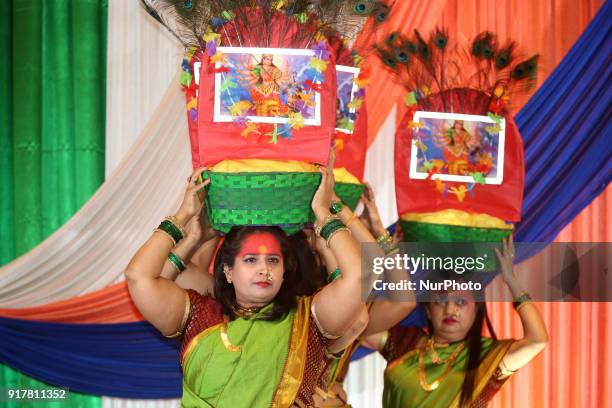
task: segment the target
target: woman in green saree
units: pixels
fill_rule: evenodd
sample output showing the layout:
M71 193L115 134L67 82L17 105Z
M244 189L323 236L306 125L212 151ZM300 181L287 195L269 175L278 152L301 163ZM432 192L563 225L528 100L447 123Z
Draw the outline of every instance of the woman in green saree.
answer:
M396 325L389 331L367 337L363 342L365 346L378 350L389 363L385 371L385 383L383 398L383 407L484 407L514 372L528 363L543 350L548 340L547 330L538 310L529 297L521 288L513 272L514 247L511 240L504 242L502 252L496 250L504 279L516 300L514 304L523 325L523 338L516 340L497 340L488 319L485 302L475 302L471 291L440 292L435 302L426 304L429 327L427 332L417 328ZM485 321L494 338L481 337Z
M220 246L214 262L214 297L191 289L185 290L161 276L166 259L174 254L171 250L178 236L172 227L167 231L168 223L160 227L135 255L125 272L132 299L144 317L166 336L183 336L180 355L183 372L183 407L278 407L311 406L314 388L323 368L325 351L338 338L344 334L362 310L360 260L359 245L329 212L333 189L333 176L328 168L321 168L322 180L311 204L322 236L327 228L327 243L336 256L343 273L341 277L312 296L294 296L299 289L295 256L282 230L271 227L254 227L232 228ZM200 182L202 168L192 174L182 205L171 221L181 233L182 225L196 223L203 206L202 189L209 181Z

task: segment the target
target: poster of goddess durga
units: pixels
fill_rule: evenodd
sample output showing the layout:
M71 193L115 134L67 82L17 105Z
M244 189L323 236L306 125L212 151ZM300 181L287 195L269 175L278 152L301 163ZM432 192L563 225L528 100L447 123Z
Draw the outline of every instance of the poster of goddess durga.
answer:
M474 176L488 184L499 184L503 178L503 154L505 135L505 121L501 120L497 123L488 117L484 116L469 115L435 112L417 112L412 123L414 128L410 167L410 177L420 179L432 176L441 180L465 182L474 182Z
M217 73L218 77L215 104L219 106L216 121L228 121L240 116L246 116L250 121L268 123L284 123L293 115L299 113L307 124L317 125L320 113L320 96L311 85L316 83L315 74L310 66L311 55L282 54L282 50L271 50L277 53L258 54L233 50L225 50L224 72Z
M289 109L288 105L281 99L281 91L291 82L287 67L284 72L273 63L273 55L269 54L265 54L261 56L261 61L254 65L242 64L246 69L236 68L241 76L241 82L248 87L253 104L253 109L256 116L281 116L286 115Z

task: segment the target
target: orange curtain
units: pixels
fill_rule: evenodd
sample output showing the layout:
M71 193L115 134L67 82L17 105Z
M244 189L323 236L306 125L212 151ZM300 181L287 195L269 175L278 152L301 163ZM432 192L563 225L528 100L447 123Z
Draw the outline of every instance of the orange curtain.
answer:
M144 320L132 302L127 289L127 285L125 281L85 295L40 306L20 309L0 309L0 316L19 319L32 320L67 323L89 323L102 324L136 322Z
M612 326L609 321L612 316L612 303L545 303L541 302L537 304L542 313L548 329L550 341L545 351L527 366L520 370L515 376L495 397L491 405L495 408L518 407L552 407L557 408L590 407L612 407L612 369L610 365L612 353L608 345L612 343ZM580 213L578 217L563 230L556 240L560 242L610 242L612 235L612 224L609 223L607 215L610 210L612 201L612 188L608 187L598 198ZM491 319L499 338L520 338L522 331L520 320L509 303L498 302L488 304ZM535 275L538 268L537 264L532 264L529 272Z
M477 33L487 30L496 32L502 42L509 37L517 41L522 51L527 55L540 53L539 65L538 86L543 82L559 63L597 12L604 0L507 0L502 2L493 0L414 0L410 1L396 1L392 16L385 29L398 30L410 36L415 28L426 34L437 25L447 27L451 38L463 43L474 37ZM398 117L402 117L406 110L404 103L398 103L406 91L394 82L374 55L369 55L368 62L376 74L371 76L371 83L367 89L368 129L369 144L373 141L394 104L399 104ZM522 108L528 97L514 99L513 106L515 112Z

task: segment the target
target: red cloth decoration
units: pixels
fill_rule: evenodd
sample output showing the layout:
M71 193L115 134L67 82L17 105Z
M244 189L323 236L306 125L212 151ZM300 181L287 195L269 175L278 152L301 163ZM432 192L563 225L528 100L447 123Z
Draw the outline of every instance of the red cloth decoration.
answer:
M334 163L334 167L339 168L346 168L349 172L360 180L363 180L365 165L365 161L367 149L367 111L365 103L357 111L354 126L354 133L346 135L345 141L343 149L341 150L336 149L336 158Z
M197 123L189 121L190 136L192 151L193 166L209 166L228 159L254 159L295 160L326 165L329 157L329 150L335 126L336 98L336 77L334 57L330 58L327 68L323 73L323 83L321 87L321 126L307 125L300 129L292 129L291 138L278 137L276 144L270 142L270 137L258 138L253 135L245 137L243 133L247 127L246 123L226 122L213 122L214 112L214 76L221 68L215 68L203 52L199 52L198 56L201 61L198 99L197 104ZM309 30L315 32L314 27L308 24L300 24L292 17L287 16L283 13L277 13L272 19L270 25L266 28L270 33L269 48L302 48L315 45L310 36L303 34ZM235 21L225 30L220 28L221 46L237 46L240 42L235 38L237 30L249 35L250 27L244 27L242 21ZM253 24L260 24L260 11L253 11ZM257 124L261 127L269 128L270 132L274 129L274 124ZM286 19L290 19L290 29L286 30Z
M450 107L449 112L480 115L486 115L490 101L489 97L481 92L468 89L455 89L443 95L439 94L428 97L417 105L412 106L402 119L395 136L395 178L398 212L400 216L409 212L421 213L455 209L480 214L487 214L508 221L516 222L520 221L524 186L524 163L522 139L512 116L504 112L501 112L506 121L503 182L499 185L475 185L472 193L467 193L463 201L459 202L454 194L443 194L436 190L435 180L418 180L409 178L410 159L413 131L408 124L413 118L414 112L419 110L443 112ZM443 181L451 188L465 183Z

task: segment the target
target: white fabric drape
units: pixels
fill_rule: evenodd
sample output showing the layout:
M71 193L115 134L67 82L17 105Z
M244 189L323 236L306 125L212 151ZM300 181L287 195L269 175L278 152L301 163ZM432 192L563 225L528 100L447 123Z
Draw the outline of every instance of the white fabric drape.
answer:
M110 0L108 16L107 85L106 112L106 174L108 178L144 129L172 80L179 66L182 56L182 48L176 39L148 15L137 0Z
M88 202L66 224L50 237L25 255L0 269L0 308L18 308L44 304L72 297L105 287L114 282L123 278L122 273L129 260L162 218L175 210L182 195L187 178L191 171L191 163L183 96L179 87L177 76L155 112L152 120L119 166Z
M0 269L0 308L12 308L34 306L68 298L102 288L123 278L122 271L136 249L146 238L158 220L173 210L181 195L184 182L191 169L183 97L180 91L176 74L180 64L181 52L175 41L152 20L140 6L138 1L111 0L109 4L109 22L107 81L107 138L106 142L107 181L79 212L63 227L34 249L20 258ZM145 130L145 126L151 118L152 122Z

